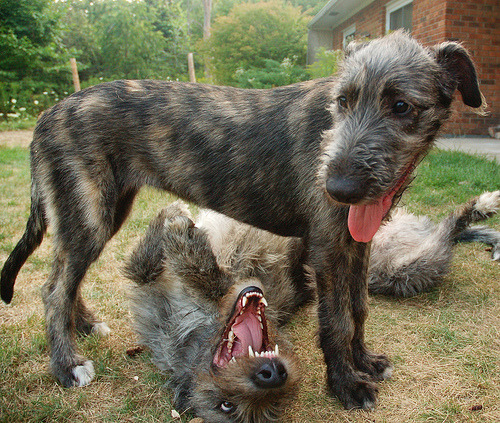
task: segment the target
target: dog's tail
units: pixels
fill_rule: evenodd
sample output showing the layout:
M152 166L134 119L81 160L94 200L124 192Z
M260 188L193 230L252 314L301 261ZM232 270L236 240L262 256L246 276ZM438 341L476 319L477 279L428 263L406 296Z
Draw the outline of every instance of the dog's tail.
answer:
M32 180L30 214L26 226L25 232L6 261L1 272L0 287L1 285L1 298L7 304L11 302L13 295L15 281L18 274L27 259L40 244L47 229L47 220L45 214L45 209L35 182Z

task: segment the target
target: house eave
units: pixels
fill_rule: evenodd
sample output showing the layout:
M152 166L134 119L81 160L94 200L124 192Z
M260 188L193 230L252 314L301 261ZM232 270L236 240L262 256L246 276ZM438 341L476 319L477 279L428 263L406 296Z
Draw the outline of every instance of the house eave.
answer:
M329 0L328 2L311 21L308 26L310 30L332 30L360 11L375 0Z

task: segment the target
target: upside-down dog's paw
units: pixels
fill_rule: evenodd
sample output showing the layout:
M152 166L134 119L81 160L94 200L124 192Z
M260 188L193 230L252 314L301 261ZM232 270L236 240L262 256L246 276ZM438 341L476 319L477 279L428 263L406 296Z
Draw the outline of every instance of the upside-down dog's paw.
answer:
M345 409L358 409L371 410L375 408L378 390L377 384L372 381L370 375L362 372L353 372L348 375L344 375L341 377L328 377L328 382L331 392L338 397Z

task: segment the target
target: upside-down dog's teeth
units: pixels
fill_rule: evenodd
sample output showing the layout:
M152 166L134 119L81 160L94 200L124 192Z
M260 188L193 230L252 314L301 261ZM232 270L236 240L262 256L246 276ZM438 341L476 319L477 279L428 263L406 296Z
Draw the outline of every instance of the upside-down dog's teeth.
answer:
M260 314L260 312L258 312L257 317L257 319L261 322L262 322L262 318Z
M255 354L253 350L251 345L249 345L248 348L248 352L250 357L255 357Z
M228 341L232 343L234 342L235 336L233 330L231 330L228 335Z
M230 363L236 363L236 361L235 357L232 357L230 361Z
M279 351L278 344L276 344L275 347L274 352L276 356L279 356Z
M244 296L242 300L242 307L244 308L246 305L248 301L247 296Z
M268 304L265 298L263 296L260 300L260 301L266 308L268 305Z

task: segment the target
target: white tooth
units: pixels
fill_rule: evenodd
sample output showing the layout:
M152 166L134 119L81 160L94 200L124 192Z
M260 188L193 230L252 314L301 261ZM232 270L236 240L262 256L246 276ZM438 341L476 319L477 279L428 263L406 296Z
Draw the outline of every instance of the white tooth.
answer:
M245 295L242 300L242 307L245 307L248 301L247 297Z
M236 361L235 357L232 357L230 361L230 363L236 363Z
M262 323L260 323L260 326L263 331L264 329L264 327Z
M275 347L274 352L276 356L279 356L279 351L278 344L276 344Z
M258 320L261 322L262 322L262 318L259 312L257 315Z
M248 348L249 356L251 357L255 357L255 354L253 350L251 345L249 345Z
M266 306L267 308L268 304L265 298L263 296L260 301L265 306Z
M232 342L230 343L234 342L235 336L233 331L231 330L228 335L228 338L229 342Z

